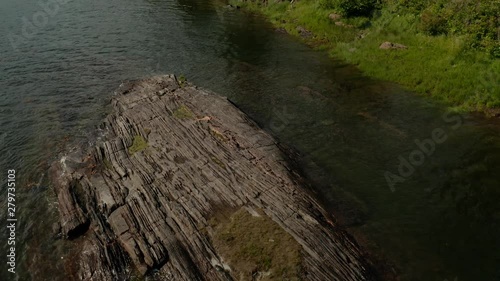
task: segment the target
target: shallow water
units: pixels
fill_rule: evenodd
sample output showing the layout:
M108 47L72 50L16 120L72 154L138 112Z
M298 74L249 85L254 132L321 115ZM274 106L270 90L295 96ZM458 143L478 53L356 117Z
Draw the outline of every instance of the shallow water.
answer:
M262 17L224 8L224 4L205 1L75 0L59 5L59 10L23 35L23 17L29 19L42 10L36 1L0 0L0 27L4 40L0 40L0 170L4 182L7 169L17 169L18 242L22 245L17 250L19 280L65 280L61 273L70 266L64 262L74 252L63 241L51 239L50 231L57 214L57 207L46 176L48 166L62 150L84 144L108 110L107 103L114 89L124 80L164 73L184 74L191 82L228 97L278 139L298 151L300 167L310 179L312 187L329 210L338 214L339 221L377 255L384 257L396 268L404 280L500 280L500 277L500 138L499 127L481 119L451 114L444 118L445 109L415 96L394 85L365 77L354 67L328 58L326 54L313 51L289 36L277 33ZM399 156L406 160L418 147L414 140L429 140L437 127L448 137L420 160L418 152L412 154L415 169L391 189L385 177L386 171L398 175ZM5 265L5 255L1 254L0 280L14 280ZM0 195L0 214L5 218L6 196L4 183ZM5 242L7 233L4 229L0 238Z

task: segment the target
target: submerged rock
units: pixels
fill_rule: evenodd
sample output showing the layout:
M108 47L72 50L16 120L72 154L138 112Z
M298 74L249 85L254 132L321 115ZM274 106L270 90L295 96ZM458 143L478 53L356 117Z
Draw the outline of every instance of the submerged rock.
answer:
M226 236L216 231L224 228L213 223L222 210L246 210L253 216L265 216L297 243L300 254L300 280L373 280L371 266L364 253L350 237L335 225L334 221L300 185L301 180L287 164L275 140L225 98L195 87L186 82L179 84L174 75L164 75L122 85L112 100L113 112L103 122L104 140L88 150L75 152L52 164L50 174L59 202L61 232L64 237L76 239L69 243L80 243L82 250L77 256L71 258L76 266L69 280L128 280L135 276L150 275L161 280L240 280L234 273L245 269L231 269L236 263L219 251ZM272 261L265 261L270 263L268 270L256 272L271 280L281 280L278 272L272 272ZM264 243L278 243L278 237L266 236ZM237 227L246 228L245 219ZM180 109L191 114L176 114ZM245 233L239 229L233 233Z

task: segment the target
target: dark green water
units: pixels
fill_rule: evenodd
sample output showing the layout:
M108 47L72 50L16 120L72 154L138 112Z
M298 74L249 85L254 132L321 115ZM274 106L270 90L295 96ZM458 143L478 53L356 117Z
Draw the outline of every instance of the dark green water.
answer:
M192 82L228 97L282 142L298 150L300 167L311 180L313 189L331 212L337 213L340 221L378 256L385 257L399 272L402 280L448 281L500 281L500 126L471 116L451 114L443 118L446 109L416 97L394 85L363 77L355 68L311 50L289 36L277 33L260 17L226 9L220 4L207 1L75 0L60 4L59 10L23 35L23 16L30 20L41 9L36 1L0 0L0 88L0 173L2 181L0 196L0 225L6 224L6 206L5 181L7 169L17 169L18 243L18 280L66 280L62 273L67 266L64 262L72 252L63 241L51 239L50 229L57 216L57 205L47 181L47 167L61 151L87 142L108 109L106 105L113 91L123 80L165 73L184 74ZM397 175L400 156L415 163L413 171L391 189L386 180L386 171ZM418 147L414 140L428 140L437 128L441 128L438 144L426 155L414 152ZM17 280L6 270L6 230L1 229L0 280Z

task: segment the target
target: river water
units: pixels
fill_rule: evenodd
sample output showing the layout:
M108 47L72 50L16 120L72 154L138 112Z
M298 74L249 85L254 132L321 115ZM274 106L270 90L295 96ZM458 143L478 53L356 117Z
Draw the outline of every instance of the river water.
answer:
M0 280L65 280L63 270L71 270L65 262L74 252L64 241L53 239L51 232L52 223L57 220L57 205L47 178L47 167L63 150L84 144L108 111L108 101L114 89L124 80L165 73L183 74L193 83L228 97L280 141L297 151L299 167L310 180L312 189L332 213L337 213L339 221L376 257L395 269L403 280L428 281L500 280L500 126L494 121L452 113L395 85L365 77L354 67L328 57L324 53L313 51L290 36L276 32L262 17L225 8L223 3L197 0L107 0L60 0L57 6L49 6L48 15L36 0L0 0L0 152L1 158L0 225L6 225L7 198L6 189L7 169L16 169L17 262L15 275L7 272L6 257L8 253L6 226L1 233Z

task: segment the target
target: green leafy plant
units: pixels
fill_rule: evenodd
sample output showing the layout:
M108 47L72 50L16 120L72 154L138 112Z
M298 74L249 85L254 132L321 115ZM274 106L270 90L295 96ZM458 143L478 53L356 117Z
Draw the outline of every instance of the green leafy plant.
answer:
M365 16L369 15L377 8L378 4L378 0L319 0L320 7L328 9L333 9L337 10L344 15L348 17L361 16Z
M187 82L187 78L183 75L181 74L178 79L177 79L180 86L180 87L184 87Z
M378 1L376 0L337 0L338 2L338 7L342 13L346 15L347 16L366 16L371 14L377 7Z
M447 32L447 28L448 20L442 16L443 15L437 12L432 9L426 9L421 13L420 20L420 24L419 28L423 31L431 35L437 35L442 34Z

